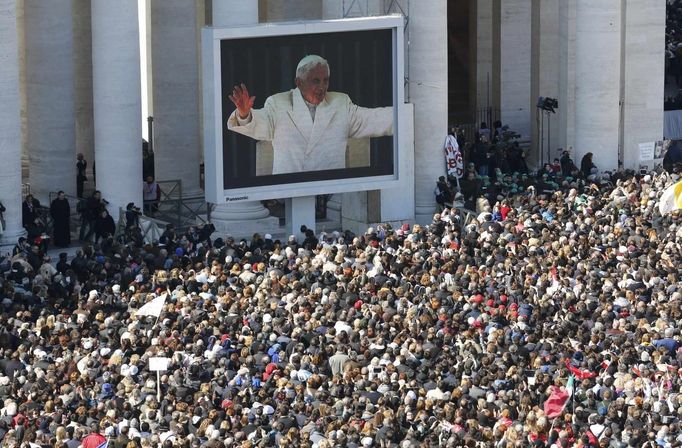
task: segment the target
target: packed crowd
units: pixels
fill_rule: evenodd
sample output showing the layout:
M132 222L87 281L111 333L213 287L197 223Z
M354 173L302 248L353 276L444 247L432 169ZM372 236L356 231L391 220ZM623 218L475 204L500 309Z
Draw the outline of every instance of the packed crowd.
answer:
M473 142L467 141L464 135L453 130L452 136L456 138L462 153L463 165L463 173L459 179L455 178L455 171L438 179L434 191L435 199L440 209L453 206L480 211L480 200L485 199L488 203L503 202L511 195L516 195L529 189L545 194L550 194L561 189L584 188L587 182L607 186L610 180L617 180L624 173L616 173L612 179L609 172L601 173L593 161L593 153L589 152L583 155L578 168L569 151L561 151L561 156L545 164L535 171L530 171L525 160L526 154L519 142L520 135L496 120L492 131L484 121L474 136Z
M551 194L529 188L486 206L476 220L465 224L454 210L444 209L429 226L376 227L361 235L332 233L273 241L269 234L238 242L228 236L211 240L211 229L192 229L181 235L170 228L161 244L121 243L109 237L78 252L74 260L42 258L38 246L18 246L12 259L0 262L0 348L0 444L4 447L89 447L108 442L110 447L402 447L427 446L508 447L630 447L681 446L682 380L680 257L678 214L660 217L654 204L676 175L630 173L601 186L588 181L563 184ZM573 374L572 396L558 417L550 418L542 410L553 386L565 387ZM170 357L169 370L161 372L158 396L156 374L148 369L150 357ZM135 311L164 294L166 298L159 316L139 316Z

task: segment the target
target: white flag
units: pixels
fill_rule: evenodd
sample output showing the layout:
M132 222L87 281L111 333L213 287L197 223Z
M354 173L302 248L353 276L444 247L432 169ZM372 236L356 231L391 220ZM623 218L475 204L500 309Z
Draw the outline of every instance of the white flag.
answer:
M446 138L444 147L446 162L446 167L448 176L452 176L458 179L462 177L464 172L462 155L455 137L449 134Z
M682 208L682 180L668 187L663 193L660 199L659 204L659 209L662 216L668 213Z
M150 316L159 317L166 300L167 294L164 293L151 301L147 303L136 311L135 314L137 316Z

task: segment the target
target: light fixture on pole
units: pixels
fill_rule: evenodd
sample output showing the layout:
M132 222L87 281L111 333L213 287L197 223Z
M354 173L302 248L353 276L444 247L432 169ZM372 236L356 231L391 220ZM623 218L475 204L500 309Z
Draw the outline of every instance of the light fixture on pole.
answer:
M555 114L559 106L558 99L547 97L539 97L536 106L541 115L541 123L540 128L541 136L540 140L541 144L540 155L541 153L541 164L544 164L544 115L547 114L547 130L548 134L547 155L547 163L551 163L551 135L550 114Z

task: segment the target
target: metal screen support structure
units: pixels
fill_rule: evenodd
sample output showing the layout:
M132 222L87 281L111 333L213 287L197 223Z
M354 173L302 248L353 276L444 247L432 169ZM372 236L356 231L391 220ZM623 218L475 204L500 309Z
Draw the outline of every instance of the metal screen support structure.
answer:
M358 17L369 16L369 0L361 1L363 0L343 0L343 18L354 17ZM364 11L363 8L363 3L364 5Z

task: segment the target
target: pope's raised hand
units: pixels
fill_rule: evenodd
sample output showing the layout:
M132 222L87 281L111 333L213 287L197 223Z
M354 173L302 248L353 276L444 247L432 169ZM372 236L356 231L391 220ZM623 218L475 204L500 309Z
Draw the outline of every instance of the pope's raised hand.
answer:
M242 83L239 85L234 87L232 94L227 97L234 103L238 111L238 114L240 118L244 119L248 118L252 108L255 100L255 96L249 96L249 92L245 85Z

